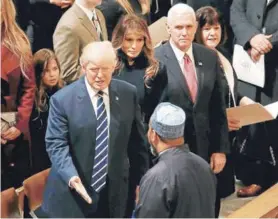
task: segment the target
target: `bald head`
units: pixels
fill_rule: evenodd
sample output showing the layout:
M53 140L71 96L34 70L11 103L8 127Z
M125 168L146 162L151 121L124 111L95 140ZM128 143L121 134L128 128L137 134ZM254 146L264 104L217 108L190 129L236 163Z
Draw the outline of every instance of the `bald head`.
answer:
M167 20L167 24L168 32L170 36L170 41L179 49L184 52L186 52L190 47L194 39L197 28L197 24L196 17L194 10L189 6L186 4L180 3L175 5L169 10Z

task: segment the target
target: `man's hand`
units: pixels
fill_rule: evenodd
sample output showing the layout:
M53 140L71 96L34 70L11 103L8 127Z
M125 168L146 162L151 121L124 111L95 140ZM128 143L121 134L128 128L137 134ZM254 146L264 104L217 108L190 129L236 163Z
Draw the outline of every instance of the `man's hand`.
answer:
M236 131L240 129L241 127L240 122L241 121L231 117L227 117L228 124L229 130L230 131Z
M2 132L1 139L1 144L2 142L2 138L7 141L10 140L8 141L14 140L18 137L20 136L21 132L20 130L15 127L10 127L8 130L3 133Z
M260 52L260 54L264 54L269 52L272 48L272 45L270 41L268 40L273 36L271 35L258 34L254 36L253 36L250 41L250 44L252 47L253 48Z
M62 8L65 8L71 6L73 4L73 0L50 0L50 3Z
M213 153L211 156L210 160L210 164L211 168L215 174L216 174L220 173L223 169L226 163L226 155L223 153Z
M70 187L76 190L86 202L90 204L92 203L92 199L91 199L82 183L80 178L78 177L73 177L70 181Z
M262 54L257 50L255 48L251 48L248 52L250 57L254 63L258 62Z

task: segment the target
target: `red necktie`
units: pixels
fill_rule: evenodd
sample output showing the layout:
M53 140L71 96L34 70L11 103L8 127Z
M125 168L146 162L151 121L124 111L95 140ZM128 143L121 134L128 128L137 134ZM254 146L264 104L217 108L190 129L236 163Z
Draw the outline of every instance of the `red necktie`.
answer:
M187 54L185 54L184 59L184 74L190 93L191 97L194 103L196 99L197 91L198 87L197 82L195 70L192 62L190 58Z

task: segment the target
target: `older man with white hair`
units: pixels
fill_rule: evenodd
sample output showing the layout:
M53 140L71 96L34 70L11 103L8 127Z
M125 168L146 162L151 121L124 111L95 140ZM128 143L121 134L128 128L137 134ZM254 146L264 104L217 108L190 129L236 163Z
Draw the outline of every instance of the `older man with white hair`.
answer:
M204 160L190 151L187 144L184 144L184 129L186 118L184 111L181 108L166 102L158 105L150 119L148 134L148 138L151 145L151 150L154 155L158 156L158 163L144 175L140 183L140 191L139 200L136 209L136 216L139 218L214 218L214 208L216 193L216 179L208 163Z
M167 101L180 107L185 111L187 118L184 132L185 142L189 144L189 149L209 162L212 169L215 174L220 173L224 168L226 161L226 153L230 152L228 136L228 130L223 92L222 82L224 75L219 64L218 57L215 51L206 48L193 42L197 27L197 23L194 10L188 5L180 3L175 5L169 10L167 19L168 31L170 35L170 41L156 48L156 58L167 66L168 82L168 89L163 101ZM220 200L218 196L216 204L216 215L218 215Z
M42 209L49 217L58 218L82 218L86 217L107 218L114 217L123 218L125 211L128 192L128 180L129 168L134 172L135 180L139 185L140 179L148 168L148 155L142 122L135 87L125 82L111 79L116 65L116 55L111 43L107 41L88 44L84 49L81 58L82 71L85 75L75 82L56 93L50 100L50 109L46 137L46 148L52 163L52 167L47 182L43 200Z

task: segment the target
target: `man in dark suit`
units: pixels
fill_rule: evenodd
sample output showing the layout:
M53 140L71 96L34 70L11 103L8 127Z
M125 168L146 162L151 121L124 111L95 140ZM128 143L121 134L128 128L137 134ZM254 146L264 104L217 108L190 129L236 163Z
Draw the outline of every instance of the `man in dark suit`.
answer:
M182 108L188 117L185 128L185 140L189 145L191 151L197 154L209 162L213 170L216 174L222 171L226 162L226 153L229 153L228 131L222 83L223 77L219 64L217 54L213 51L192 42L196 33L197 25L195 13L191 7L185 4L180 3L175 5L169 10L167 23L170 36L170 40L156 49L156 57L167 66L168 82L168 86L164 101L168 101Z
M136 208L136 218L214 218L214 207L216 191L216 178L207 162L198 156L190 152L188 145L184 144L184 129L186 118L184 111L180 108L170 103L161 103L156 108L150 120L148 135L148 139L151 145L152 153L158 157L158 163L144 175L140 183L140 190L139 201Z
M85 47L81 59L81 65L85 76L60 91L51 98L48 124L46 136L46 148L52 163L52 167L47 181L42 209L49 217L69 217L73 218L94 217L123 217L125 212L128 187L129 166L131 167L132 175L138 183L148 167L148 155L142 122L135 87L125 82L111 79L116 63L116 55L110 42L93 42ZM106 56L100 56L98 51L102 52Z
M239 91L250 98L265 105L278 101L278 64L277 60L278 54L278 0L234 0L231 9L231 23L236 39L236 43L244 47L254 62L260 59L261 55L264 55L265 65L265 84L263 88L244 82L239 82ZM251 126L249 132L248 140L245 145L245 151L249 158L253 157L254 162L246 164L247 167L240 178L251 186L239 190L238 196L253 196L259 194L262 190L267 188L278 180L277 168L278 158L278 137L277 133L278 127L278 117L275 120ZM243 169L242 165L239 166Z

